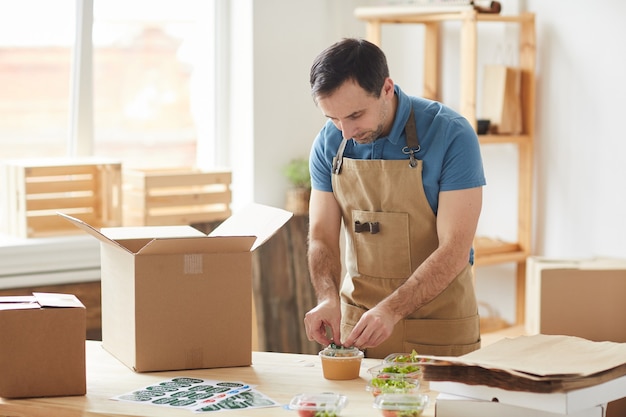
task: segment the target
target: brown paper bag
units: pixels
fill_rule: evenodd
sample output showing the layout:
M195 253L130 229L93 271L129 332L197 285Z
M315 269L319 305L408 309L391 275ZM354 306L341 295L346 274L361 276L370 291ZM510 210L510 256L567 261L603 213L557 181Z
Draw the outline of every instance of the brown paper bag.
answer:
M484 69L484 79L483 84L482 107L483 118L490 120L491 131L494 133L507 134L522 134L521 84L521 69L502 65L487 65Z

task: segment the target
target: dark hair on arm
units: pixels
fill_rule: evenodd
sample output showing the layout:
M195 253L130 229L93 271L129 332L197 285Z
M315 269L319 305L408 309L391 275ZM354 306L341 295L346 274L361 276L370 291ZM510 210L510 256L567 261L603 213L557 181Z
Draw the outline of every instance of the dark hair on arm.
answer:
M316 103L318 98L330 95L346 81L352 79L356 81L360 87L375 97L379 97L385 80L390 75L385 55L379 47L367 40L352 38L345 38L322 51L315 59L310 71L310 82L312 95Z

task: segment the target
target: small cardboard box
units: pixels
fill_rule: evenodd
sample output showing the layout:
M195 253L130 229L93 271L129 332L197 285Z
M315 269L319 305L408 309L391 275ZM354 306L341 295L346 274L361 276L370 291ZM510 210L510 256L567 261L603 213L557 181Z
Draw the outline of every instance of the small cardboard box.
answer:
M33 296L0 296L0 397L13 398L84 395L86 391L85 341L86 323L86 311L84 306L74 295L50 293L33 293Z
M191 226L165 226L104 228L99 231L79 220L66 216L68 220L101 241L102 327L103 347L123 363L138 372L243 366L251 365L252 339L252 252L270 237L291 218L292 212L257 204L252 204L226 220L208 236Z
M560 260L537 257L531 257L527 259L526 298L526 334L558 334L576 336L595 341L626 342L626 305L624 301L626 294L626 260L601 258L582 260Z

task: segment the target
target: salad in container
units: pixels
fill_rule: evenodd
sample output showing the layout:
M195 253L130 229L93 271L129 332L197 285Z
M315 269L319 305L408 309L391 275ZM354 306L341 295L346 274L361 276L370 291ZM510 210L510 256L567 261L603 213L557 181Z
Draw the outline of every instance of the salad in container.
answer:
M384 394L417 394L419 391L420 383L419 379L413 379L402 377L395 377L384 376L372 378L368 383L366 389L375 397Z

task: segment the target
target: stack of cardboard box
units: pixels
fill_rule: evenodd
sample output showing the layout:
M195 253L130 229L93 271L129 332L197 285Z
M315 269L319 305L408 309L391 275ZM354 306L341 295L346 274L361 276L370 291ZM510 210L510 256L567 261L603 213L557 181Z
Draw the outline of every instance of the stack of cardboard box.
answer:
M434 358L423 365L424 379L429 380L431 389L441 393L436 401L436 413L437 417L456 416L463 409L463 416L499 416L552 417L560 416L593 417L605 416L606 403L626 397L626 343L596 342L571 336L553 335L534 335L502 340L475 352L456 358Z

